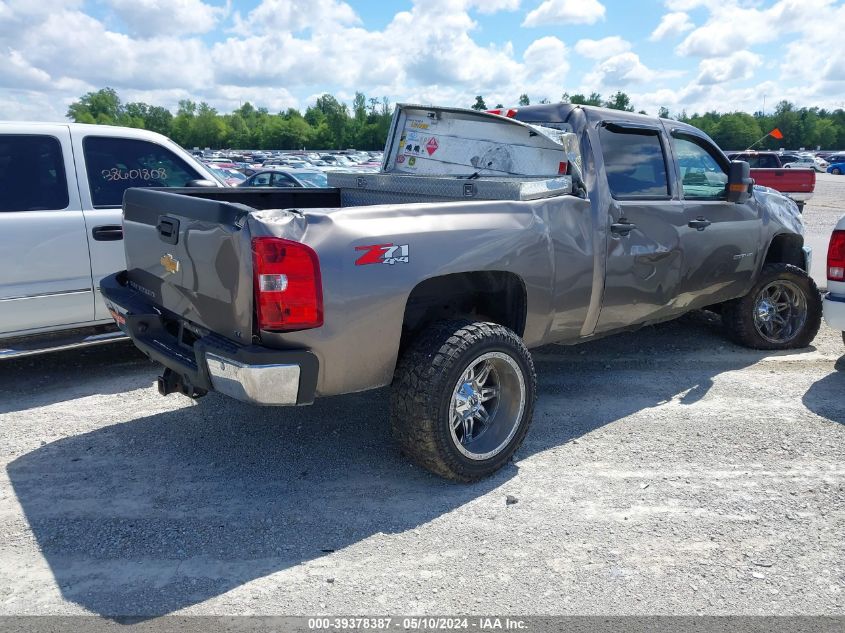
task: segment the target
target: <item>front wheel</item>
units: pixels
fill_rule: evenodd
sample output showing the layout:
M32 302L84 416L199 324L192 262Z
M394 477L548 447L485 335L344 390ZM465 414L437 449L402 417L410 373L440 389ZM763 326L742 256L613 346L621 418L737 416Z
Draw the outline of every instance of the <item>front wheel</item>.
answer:
M837 175L841 175L842 171L838 168L833 168L831 171L832 174Z
M406 455L417 464L443 477L464 482L471 482L492 474L507 462L522 443L531 422L536 394L536 375L531 356L519 336L504 326L485 322L446 321L436 323L423 332L404 354L397 367L391 395L391 426L394 437Z
M814 282L806 272L796 266L785 264L767 264L763 268L756 284L747 295L723 304L722 319L729 334L737 343L754 349L777 350L802 348L808 346L815 337L820 327L822 312L821 296Z

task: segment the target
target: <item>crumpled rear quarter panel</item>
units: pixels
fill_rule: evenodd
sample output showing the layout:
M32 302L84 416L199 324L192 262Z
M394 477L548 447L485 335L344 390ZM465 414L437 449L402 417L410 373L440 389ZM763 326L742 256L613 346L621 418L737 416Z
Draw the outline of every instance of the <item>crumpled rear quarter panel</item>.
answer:
M301 216L287 211L264 211L251 214L248 223L252 236L269 235L299 240L315 249L320 259L324 304L324 325L320 328L289 333L261 333L263 344L279 348L310 348L320 359L319 396L358 391L390 384L396 364L406 303L413 288L425 279L453 273L480 271L509 271L522 278L527 296L525 343L533 347L546 341L553 312L552 299L573 311L562 320L573 325L576 337L588 305L592 289L593 251L589 202L569 195L536 201L487 201L382 205L366 207L303 210ZM355 265L363 253L355 247L379 244L408 245L408 263ZM555 267L569 265L562 277L567 287L554 293ZM569 229L556 231L555 257L549 237L549 220Z

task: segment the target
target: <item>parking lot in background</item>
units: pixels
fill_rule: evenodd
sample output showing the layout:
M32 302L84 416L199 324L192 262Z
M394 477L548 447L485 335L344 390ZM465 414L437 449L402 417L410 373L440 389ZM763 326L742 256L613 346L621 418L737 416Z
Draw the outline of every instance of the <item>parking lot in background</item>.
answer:
M573 347L550 346L533 351L540 381L534 424L513 465L475 485L451 484L410 465L390 442L385 390L320 400L312 407L293 409L254 408L214 394L195 402L179 396L160 397L153 386L158 370L128 343L0 363L0 614L392 614L406 613L627 614L840 614L845 604L845 359L841 334L823 326L812 348L795 353L767 353L738 348L722 337L717 316L696 312L674 322ZM815 247L813 275L822 286L829 233L845 209L845 176L819 175L816 194L804 211L809 243Z

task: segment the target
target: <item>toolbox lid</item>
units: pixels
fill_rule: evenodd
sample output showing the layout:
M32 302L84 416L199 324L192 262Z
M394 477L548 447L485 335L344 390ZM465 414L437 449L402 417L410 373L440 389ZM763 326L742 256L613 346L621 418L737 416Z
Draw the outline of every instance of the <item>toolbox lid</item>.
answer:
M571 173L569 166L570 161L580 169L580 156L576 137L565 124L559 129L529 124L504 116L468 109L402 104L398 104L394 113L384 153L382 172L414 175L465 176L521 176L548 177Z

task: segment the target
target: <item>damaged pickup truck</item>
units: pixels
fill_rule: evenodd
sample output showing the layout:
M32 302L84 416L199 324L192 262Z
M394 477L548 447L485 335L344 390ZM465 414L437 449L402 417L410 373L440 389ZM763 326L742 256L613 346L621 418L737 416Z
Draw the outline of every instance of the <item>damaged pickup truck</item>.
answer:
M808 273L809 259L797 206L779 193L753 186L747 162L730 162L708 137L690 125L625 112L558 103L493 113L425 106L397 106L380 174L330 173L329 189L282 191L240 189L128 190L123 201L127 269L104 279L101 286L115 321L143 352L164 366L159 391L197 397L213 390L247 402L269 405L304 405L320 397L391 386L390 417L393 433L404 453L421 466L447 478L471 482L495 472L513 455L528 431L535 403L536 375L528 349L550 343L573 343L671 319L691 310L710 307L719 311L728 335L741 344L762 350L807 347L819 329L822 301Z

